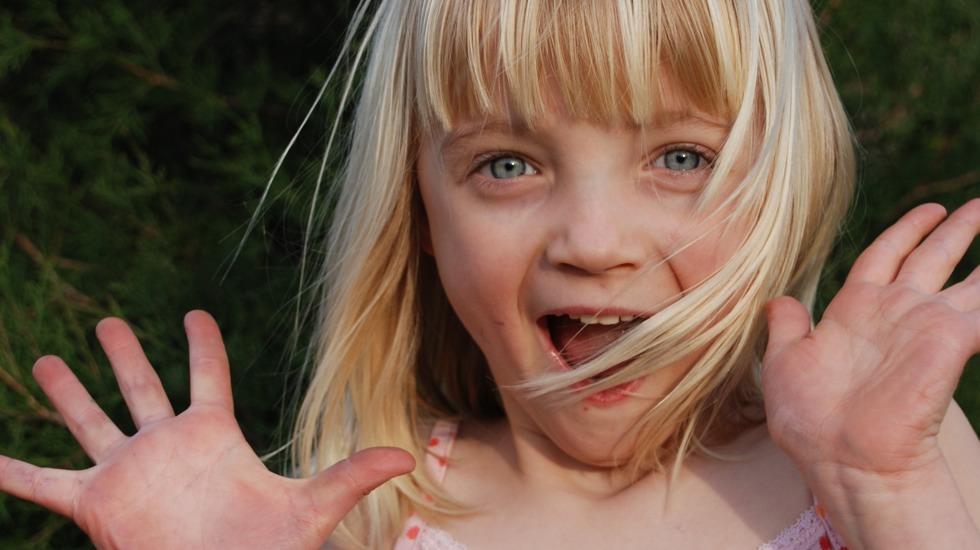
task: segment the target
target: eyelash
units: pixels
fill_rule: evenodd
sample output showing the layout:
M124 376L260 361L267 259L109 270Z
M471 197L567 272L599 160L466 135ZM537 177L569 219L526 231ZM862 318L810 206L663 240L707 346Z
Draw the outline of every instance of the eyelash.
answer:
M673 152L680 151L689 151L697 154L701 161L698 167L687 171L666 170L671 178L682 178L711 169L715 160L716 153L708 148L692 143L675 143L662 148L655 152L652 160L647 163L647 170L658 160ZM528 161L523 155L507 151L494 151L479 155L474 158L469 171L470 175L476 174L491 163L499 159L513 157L525 163L537 173L541 172L534 167L534 163ZM480 185L490 187L506 185L508 180L517 178L496 178L480 176Z

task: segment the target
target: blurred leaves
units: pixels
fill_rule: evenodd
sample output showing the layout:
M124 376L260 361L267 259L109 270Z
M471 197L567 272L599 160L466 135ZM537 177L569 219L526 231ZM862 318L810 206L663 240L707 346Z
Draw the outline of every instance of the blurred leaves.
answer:
M238 413L248 438L260 453L277 447L287 371L296 366L285 356L296 270L310 182L300 160L317 152L322 128L309 130L277 182L278 201L269 208L233 266L227 265L278 156L297 127L320 83L308 80L321 64L331 60L350 14L336 4L252 2L229 5L109 1L5 2L0 16L0 453L60 467L83 468L89 464L29 375L32 362L43 354L60 354L72 367L92 394L121 426L133 427L92 332L100 317L123 315L135 329L179 411L188 401L186 345L180 320L189 309L206 308L220 320L232 359ZM87 547L87 539L64 519L7 496L0 496L0 548Z

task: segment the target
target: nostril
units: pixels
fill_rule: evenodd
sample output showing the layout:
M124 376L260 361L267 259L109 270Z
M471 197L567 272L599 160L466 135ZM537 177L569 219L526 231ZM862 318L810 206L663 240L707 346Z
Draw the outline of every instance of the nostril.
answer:
M587 266L580 263L576 264L572 263L563 263L558 265L558 269L564 272L575 275L601 275L613 272L622 272L635 270L637 268L629 263L623 263L616 265L604 265L600 267L594 266Z

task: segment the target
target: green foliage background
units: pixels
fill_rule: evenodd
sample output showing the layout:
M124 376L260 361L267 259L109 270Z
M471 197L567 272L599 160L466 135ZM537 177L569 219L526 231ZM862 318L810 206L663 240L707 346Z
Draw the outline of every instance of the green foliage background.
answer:
M287 351L305 211L327 114L323 112L287 163L274 188L275 200L224 280L222 276L275 163L323 81L351 12L347 2L182 2L41 0L5 2L0 9L0 453L48 466L83 469L89 463L30 376L31 363L42 354L60 354L119 425L133 428L92 331L99 318L123 315L135 328L179 410L187 404L186 347L180 317L191 308L208 308L222 325L232 361L238 415L248 438L260 453L276 447L289 375L298 367ZM862 147L861 193L823 288L822 301L832 296L858 251L911 205L933 200L952 208L980 194L980 77L980 4L966 0L873 2L832 0L815 3L825 47ZM89 546L85 537L62 518L0 494L0 548L68 548ZM956 394L977 429L980 425L980 367L974 359ZM980 263L980 252L975 245L954 276L962 278Z

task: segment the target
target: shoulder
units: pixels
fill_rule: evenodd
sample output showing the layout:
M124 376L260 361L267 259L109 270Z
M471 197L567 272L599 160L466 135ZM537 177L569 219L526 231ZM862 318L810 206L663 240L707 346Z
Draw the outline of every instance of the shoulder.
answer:
M967 507L976 524L980 527L980 441L962 410L953 400L943 420L938 438L940 447Z
M725 466L720 469L730 476L751 485L764 479L771 480L780 487L793 492L808 492L802 477L795 465L789 458L775 443L769 435L766 425L762 424L748 429L727 445L711 450L719 456L713 462Z
M469 420L456 425L455 439L448 457L448 466L443 485L446 491L461 502L479 506L496 495L506 497L507 493L513 490L514 479L512 466L507 459L512 455L506 450L509 436L506 420L494 422L481 422Z
M720 497L719 505L730 510L729 514L766 540L771 540L797 521L813 504L813 497L802 476L792 461L770 438L766 426L762 425L746 431L730 444L712 450L713 457L699 457L693 461L695 474L701 477Z

